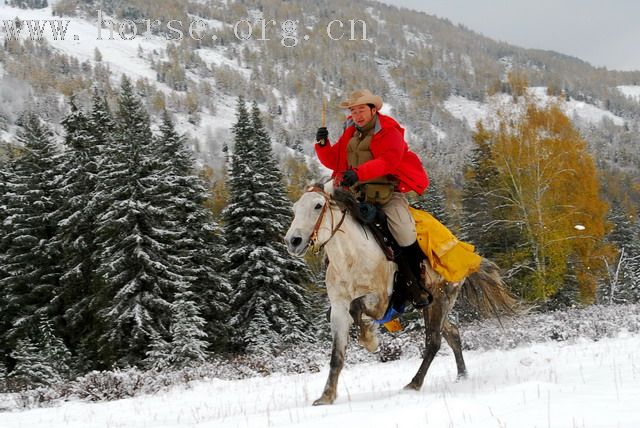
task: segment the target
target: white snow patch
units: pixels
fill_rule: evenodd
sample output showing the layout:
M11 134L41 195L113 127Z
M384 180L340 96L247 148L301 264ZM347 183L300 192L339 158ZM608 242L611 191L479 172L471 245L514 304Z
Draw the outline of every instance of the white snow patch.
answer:
M155 49L160 50L164 49L167 43L166 38L139 35L132 40L123 40L117 32L117 26L113 36L114 40L110 40L110 30L103 26L99 35L97 21L97 12L93 23L79 18L74 18L53 16L51 6L41 9L21 9L6 6L0 9L0 20L12 20L18 16L22 21L29 20L38 20L41 27L44 21L69 21L64 39L59 35L55 40L49 23L45 24L42 35L49 45L63 53L78 58L81 62L88 61L93 63L95 48L99 49L102 55L102 62L108 65L118 78L120 74L127 74L135 78L146 78L161 86L156 81L156 73L145 59L138 56L139 46L145 52ZM30 36L26 24L20 33L23 38ZM103 15L103 20L109 19L108 15ZM1 29L4 34L5 29L4 24ZM99 36L103 40L98 40Z
M431 130L435 133L438 141L443 141L447 136L446 132L444 131L440 128L432 124L430 124L430 126Z
M209 18L203 18L199 16L195 15L189 15L194 20L202 21L205 23L207 30L222 30L227 28L232 26L220 20ZM209 33L204 33L207 34Z
M614 122L613 123L619 126L624 125L625 121L622 117L615 115L609 111L588 103L570 98L569 102L562 99L561 106L565 114L572 118L575 116L586 122L598 125L605 116ZM547 95L547 87L530 87L529 91L534 94L541 105L545 105L549 103L558 101L558 98Z
M379 73L382 79L386 81L389 87L389 94L395 98L399 98L403 100L407 99L406 93L398 87L392 76L390 71L398 65L392 61L384 58L376 57L375 60Z
M477 123L480 119L486 126L492 126L497 118L496 113L500 111L513 111L517 113L518 107L513 103L510 94L499 93L489 97L486 103L476 101L457 95L450 96L444 103L445 109L458 119L466 121L471 128L475 129ZM539 105L544 106L553 102L558 102L564 113L571 118L576 117L585 122L598 125L605 116L619 126L625 125L624 119L608 111L588 103L572 99L568 101L547 95L547 87L530 87L528 91Z
M220 66L225 65L244 75L246 78L250 77L251 71L250 69L239 66L236 60L228 59L223 53L207 48L205 49L203 48L194 50L203 61L208 64L212 64L215 66Z
M470 100L464 97L457 95L453 95L444 101L444 108L448 111L455 117L460 120L466 121L469 126L474 129L478 121L482 121L484 122L488 113L487 109L487 105L478 101Z
M616 87L620 93L621 92L624 95L634 100L635 101L640 102L640 86L630 85L622 85Z
M387 102L385 103L383 103L383 105L381 109L380 110L381 113L385 115L391 115L392 112L394 107L393 106L393 105Z
M415 32L411 31L408 25L403 25L403 29L405 40L409 43L414 43L420 46L424 46L430 42L434 37L429 33L419 32Z
M364 11L377 21L379 25L384 26L385 23L386 25L386 21L382 16L379 9L375 9L372 7L367 7Z
M452 355L440 355L434 360L421 392L402 391L421 363L416 358L386 363L370 363L346 366L341 375L336 403L332 406L312 407L311 403L322 391L328 371L328 360L320 374L278 375L234 381L214 379L155 395L102 403L66 402L58 407L2 413L0 417L2 428L75 428L116 426L121 428L156 427L294 427L325 428L329 426L380 427L415 427L420 426L474 428L515 427L522 428L545 427L609 427L636 428L640 419L640 409L632 403L640 402L640 376L638 356L640 336L625 334L613 339L604 339L594 342L583 340L573 344L553 342L504 351L466 352L465 357L470 374L468 379L455 383L455 366Z

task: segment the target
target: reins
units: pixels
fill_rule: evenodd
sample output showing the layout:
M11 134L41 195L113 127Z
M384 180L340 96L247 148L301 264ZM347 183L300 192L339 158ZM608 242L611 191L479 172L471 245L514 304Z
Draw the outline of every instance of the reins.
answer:
M347 210L342 210L342 217L335 228L334 225L334 219L333 210L329 209L331 216L331 234L327 240L321 244L317 246L318 233L328 208L331 203L331 196L325 192L322 188L315 186L311 186L305 191L310 192L315 192L321 194L325 199L325 203L315 224L310 237L309 244L317 255L324 247L335 235L340 229L346 217Z

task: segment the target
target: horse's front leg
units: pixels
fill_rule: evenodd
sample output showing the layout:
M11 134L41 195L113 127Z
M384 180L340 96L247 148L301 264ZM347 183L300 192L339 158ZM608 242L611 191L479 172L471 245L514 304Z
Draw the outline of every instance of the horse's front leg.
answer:
M322 395L319 399L315 400L313 406L319 405L332 404L336 397L337 384L340 373L344 365L344 360L345 352L348 341L348 335L352 320L346 305L342 305L332 304L330 318L332 337L332 350L329 375Z

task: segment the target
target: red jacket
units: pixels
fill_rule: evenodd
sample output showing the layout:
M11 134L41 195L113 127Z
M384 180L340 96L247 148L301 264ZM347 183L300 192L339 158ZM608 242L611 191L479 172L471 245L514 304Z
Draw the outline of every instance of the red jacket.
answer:
M362 164L356 169L359 181L365 181L389 174L396 176L400 182L397 190L404 193L412 190L421 195L428 186L429 182L427 174L420 160L416 154L409 150L408 146L404 139L404 129L391 117L378 113L380 128L372 137L370 148L373 155L373 159ZM341 180L341 173L347 170L347 149L348 143L356 130L355 125L349 116L347 120L347 126L336 144L331 145L329 140L325 146L315 145L317 156L323 165L333 170L332 178Z

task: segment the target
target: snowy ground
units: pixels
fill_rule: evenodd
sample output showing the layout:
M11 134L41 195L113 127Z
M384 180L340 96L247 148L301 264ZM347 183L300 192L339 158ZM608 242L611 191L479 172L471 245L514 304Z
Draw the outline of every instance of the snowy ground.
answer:
M8 428L166 427L339 427L535 427L640 428L640 336L622 333L619 337L596 342L581 340L576 343L558 342L539 344L507 351L467 351L466 358L470 374L468 379L455 383L455 364L450 354L436 357L422 392L403 392L400 388L408 382L419 364L417 358L387 363L370 363L346 366L340 381L338 398L334 406L312 407L311 403L320 393L325 381L328 367L316 374L280 375L233 381L213 380L159 394L105 403L68 402L58 407L0 414L0 427Z

